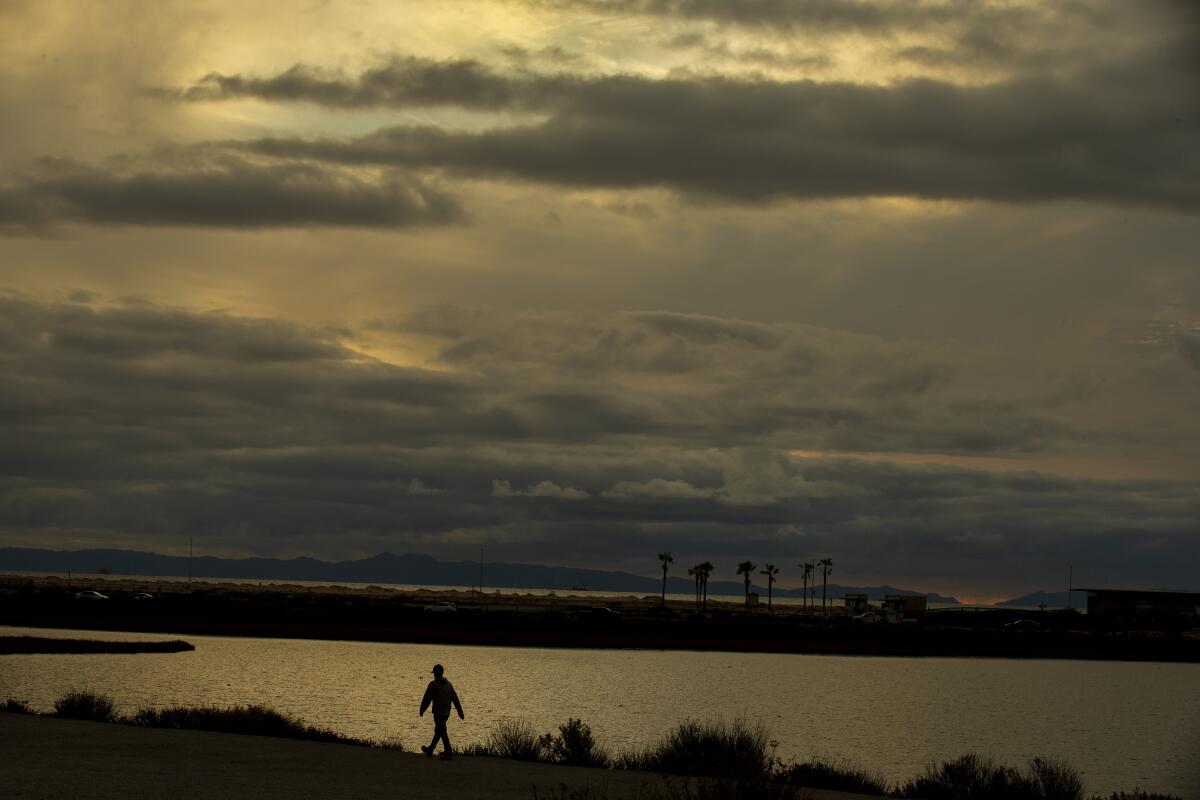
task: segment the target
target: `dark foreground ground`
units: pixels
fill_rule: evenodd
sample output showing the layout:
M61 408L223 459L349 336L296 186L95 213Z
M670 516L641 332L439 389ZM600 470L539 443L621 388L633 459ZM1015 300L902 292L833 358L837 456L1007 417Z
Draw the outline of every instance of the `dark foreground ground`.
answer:
M49 579L0 585L0 625L205 635L236 635L397 642L556 647L679 649L869 655L1108 659L1200 662L1200 637L1193 631L1132 631L1088 630L1087 617L1069 612L933 611L910 625L859 625L832 611L828 618L790 606L750 611L738 605L713 603L703 611L688 603L672 603L662 609L658 597L598 598L585 595L563 597L462 592L402 592L379 588L268 586L164 583L160 585L119 578L93 578L67 585ZM424 606L439 600L454 600L459 610L448 614L426 611ZM82 588L104 591L108 600L78 600L74 593ZM1004 625L1019 618L1033 619L1037 625L1015 628ZM153 600L132 600L133 592L152 592ZM594 608L601 603L617 613Z
M647 798L647 789L661 788L664 778L646 773L589 769L479 757L459 757L450 762L402 752L345 745L195 731L156 729L0 713L0 741L4 745L0 764L0 797L24 800L87 798L91 800L200 800L234 798L269 800L362 800L370 798L404 798L408 800L466 800L476 798L512 800L569 796L569 791L590 790L574 796L603 800ZM860 800L865 796L829 791L811 791L811 800Z

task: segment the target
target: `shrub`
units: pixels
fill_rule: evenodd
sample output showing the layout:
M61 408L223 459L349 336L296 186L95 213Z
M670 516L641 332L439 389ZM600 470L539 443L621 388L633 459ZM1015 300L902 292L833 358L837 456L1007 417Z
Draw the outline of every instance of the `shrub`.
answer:
M595 742L590 727L579 719L569 718L567 723L559 726L558 735L546 734L538 739L538 747L551 761L569 765L589 767L606 767L612 762L606 751Z
M973 800L1083 800L1082 782L1074 769L1062 762L1040 758L1031 759L1024 772L994 763L989 759L970 753L950 762L946 762L939 768L928 767L925 774L897 788L899 796L909 798L921 797L925 800L957 800L964 797Z
M905 798L921 798L925 800L958 800L965 797L974 800L1013 800L1030 797L1030 787L1016 770L994 764L991 760L969 752L954 761L945 762L939 767L928 766L924 774L899 787L898 795Z
M54 715L65 718L101 722L112 722L117 721L113 701L106 696L81 690L71 690L54 701Z
M779 768L776 775L779 781L801 787L849 792L881 796L888 793L888 783L879 775L845 763L839 764L818 760L808 762L784 766Z
M532 761L543 760L543 751L538 738L531 724L526 720L506 720L498 723L493 727L485 744L470 747L465 751L471 755L484 755L521 760Z
M24 700L9 699L2 705L0 705L0 712L14 713L19 714L32 714L36 713L28 706L28 701Z
M741 719L728 723L719 720L704 722L685 720L665 736L662 741L637 754L621 756L618 760L619 767L685 775L710 776L741 779L766 776L770 771L770 757L768 752L769 732L761 725L752 725Z
M1030 780L1039 790L1038 797L1048 800L1083 800L1083 784L1078 772L1063 761L1034 757L1028 762L1027 773Z

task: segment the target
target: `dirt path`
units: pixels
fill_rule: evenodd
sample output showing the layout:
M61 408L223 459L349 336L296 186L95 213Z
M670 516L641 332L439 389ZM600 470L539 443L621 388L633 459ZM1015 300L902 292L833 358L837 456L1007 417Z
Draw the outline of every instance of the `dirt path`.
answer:
M499 800L533 800L535 786L541 799L563 783L571 789L591 788L590 800L634 800L643 786L663 781L661 777L643 773L598 770L463 756L448 762L412 754L361 747L194 731L161 730L0 713L0 786L4 797L25 800L74 797L96 800L178 800L208 798L255 798L259 800L369 800L392 797L407 800L465 800L469 798L495 798ZM833 792L813 792L813 800L850 800L864 796Z

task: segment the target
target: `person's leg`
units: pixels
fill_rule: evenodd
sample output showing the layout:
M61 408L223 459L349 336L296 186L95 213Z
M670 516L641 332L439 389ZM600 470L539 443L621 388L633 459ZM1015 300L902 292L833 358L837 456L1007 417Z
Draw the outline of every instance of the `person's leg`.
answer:
M435 724L433 738L428 746L422 745L421 749L424 754L428 756L432 756L438 742L443 737L445 730L445 724L446 718L440 718L435 714L434 719Z
M435 747L440 738L443 743L443 752L447 753L451 752L451 745L448 737L447 726L448 715L446 716L435 716L435 732L433 742L431 745L431 750Z

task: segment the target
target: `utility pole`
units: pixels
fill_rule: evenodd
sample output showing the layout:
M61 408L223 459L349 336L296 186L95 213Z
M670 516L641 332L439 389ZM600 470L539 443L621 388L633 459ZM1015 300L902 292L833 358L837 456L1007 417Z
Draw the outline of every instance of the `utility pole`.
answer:
M1073 564L1069 566L1068 600L1068 610L1073 610Z
M481 596L483 593L483 556L484 550L481 545L480 552L480 560L479 583L479 592Z
M827 579L828 575L831 570L833 563L831 558L825 558L818 562L822 569L823 584L822 605L822 615L827 616L826 604L827 588Z
M192 569L193 547L193 539L189 537L189 550L188 573L188 587L191 588L192 578Z

